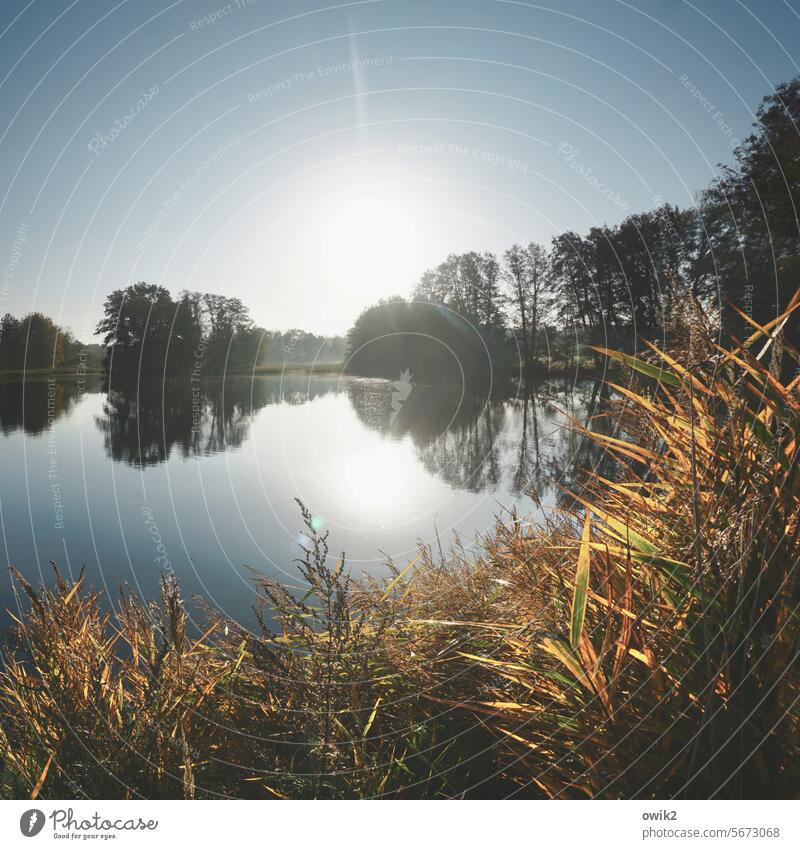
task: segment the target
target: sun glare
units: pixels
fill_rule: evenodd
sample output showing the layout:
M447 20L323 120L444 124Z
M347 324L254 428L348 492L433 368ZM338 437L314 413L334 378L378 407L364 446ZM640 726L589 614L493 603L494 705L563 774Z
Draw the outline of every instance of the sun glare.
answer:
M412 216L400 207L381 199L368 196L346 201L331 213L324 234L324 260L327 275L333 285L347 287L348 291L367 292L383 295L391 292L406 293L419 270L416 265L419 252L419 240Z

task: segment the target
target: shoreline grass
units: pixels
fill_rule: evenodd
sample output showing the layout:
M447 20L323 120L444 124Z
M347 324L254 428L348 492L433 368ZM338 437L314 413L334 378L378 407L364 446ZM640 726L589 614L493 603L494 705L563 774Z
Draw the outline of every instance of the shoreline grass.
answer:
M279 374L289 372L299 372L313 374L324 374L341 373L343 369L343 363L307 363L303 364L277 364L273 365L267 364L255 368L237 373L242 374L264 375Z
M74 366L63 366L55 368L0 370L0 381L41 380L55 377L59 379L70 378L77 380L89 377L102 376L104 373L102 369L89 369L79 370Z
M384 582L350 579L343 559L331 560L327 535L316 533L302 504L309 542L298 567L308 592L299 597L274 581L256 575L261 626L253 635L207 611L207 630L191 637L175 576L164 576L158 603L121 597L113 617L83 579L70 584L57 572L54 587L34 588L16 571L13 583L27 599L0 672L0 796L57 798L443 798L791 798L800 786L800 591L797 574L800 557L800 376L781 379L783 357L797 369L800 355L779 338L785 315L723 351L697 303L686 303L669 354L654 348L646 359L604 351L623 371L606 414L620 424L616 435L587 431L618 463L612 479L589 470L582 491L571 493L573 506L535 529L515 516L494 528L477 556L457 546L446 555L424 547L414 562Z

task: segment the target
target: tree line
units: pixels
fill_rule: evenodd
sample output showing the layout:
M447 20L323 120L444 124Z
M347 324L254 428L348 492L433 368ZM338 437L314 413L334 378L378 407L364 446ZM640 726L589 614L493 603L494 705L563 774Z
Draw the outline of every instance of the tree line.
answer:
M488 252L453 254L422 276L410 299L391 298L363 311L347 335L352 369L393 376L409 367L428 374L427 354L443 346L459 354L463 348L472 352L462 360L466 371L481 361L483 371L535 370L542 358L576 349L575 343L635 350L644 340L658 340L670 334L676 301L690 295L716 310L726 332L740 338L753 330L742 315L763 324L781 312L795 291L800 267L800 141L800 77L781 85L760 103L752 133L734 150L734 160L700 196L696 208L684 209L664 202L652 210L630 215L615 226L595 226L584 235L569 231L555 236L549 244L512 245L500 258ZM797 322L785 328L785 339L798 346ZM419 331L426 340L421 346L398 337Z
M342 362L347 343L344 337L326 337L295 328L287 331L267 330L255 325L246 306L238 299L215 294L185 291L175 298L161 285L140 282L113 291L105 299L103 316L95 331L103 337L102 345L81 343L71 332L40 312L31 313L19 319L7 313L0 321L0 371L10 370L66 368L105 369L120 378L142 375L152 379L167 374L195 373L199 376L211 376L267 365L310 363L324 364Z
M216 294L184 291L175 298L161 285L141 282L116 290L107 297L97 332L103 335L106 368L121 376L197 373L213 375L275 363L340 362L347 355L347 368L353 372L393 377L410 369L418 379L445 380L535 371L545 358L568 362L577 347L599 345L633 350L645 339L660 339L670 331L675 300L690 295L717 309L726 334L736 337L749 333L748 318L765 324L786 306L796 286L800 269L800 160L798 138L800 122L800 77L778 86L759 106L753 132L734 150L734 160L700 196L696 208L682 209L670 204L626 217L619 225L593 227L584 235L569 231L555 236L549 244L512 245L500 258L488 252L453 254L421 276L410 300L396 296L367 309L356 320L346 339L319 337L300 330L268 331L256 326L241 300ZM8 313L0 321L0 370L69 367L98 352L37 311L17 320ZM796 320L784 329L784 340L800 348Z
M78 340L70 330L60 327L51 319L40 312L32 312L19 319L7 312L0 320L0 370L45 369L68 367L96 369L103 359L100 346L92 344L87 345Z
M256 325L240 299L217 294L183 291L174 299L166 288L158 285L140 282L112 292L106 299L103 319L96 325L107 351L107 372L123 377L140 374L155 377L164 374L190 373L199 376L215 376L235 371L248 370L269 364L309 362L340 362L344 352L344 338L318 336L301 330L269 331Z

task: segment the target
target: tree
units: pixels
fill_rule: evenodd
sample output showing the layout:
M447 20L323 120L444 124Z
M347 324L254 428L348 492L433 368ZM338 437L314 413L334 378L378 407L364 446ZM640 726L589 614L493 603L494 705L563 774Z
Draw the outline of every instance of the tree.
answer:
M107 369L123 379L138 375L147 378L161 377L165 369L176 305L166 289L157 285L141 282L114 291L105 299L104 318L97 324L97 332L104 334L104 344L108 350Z
M0 369L38 369L57 368L63 364L65 351L64 336L61 330L51 319L39 312L33 312L18 320L7 313L0 322Z
M791 81L778 85L772 95L765 97L756 115L755 130L733 151L737 163L723 169L721 176L703 193L701 210L704 238L697 259L697 276L711 289L719 288L722 297L723 319L729 331L739 334L751 330L727 302L732 302L762 325L784 310L795 289L800 269L800 225L797 220L800 209L800 76ZM786 328L790 340L798 345L798 322L795 318Z
M71 330L62 328L60 331L63 349L63 354L62 365L76 365L79 363L81 354L85 346L81 341L77 339Z
M75 368L94 369L99 368L103 351L101 346L94 344L86 345L76 338L71 330L60 327L48 317L40 313L32 313L19 320L7 313L0 321L0 370L44 369L70 366Z
M550 283L550 260L546 250L541 246L532 242L525 248L515 243L504 255L505 266L503 276L508 292L508 300L512 320L520 330L523 350L524 367L529 370L535 361L537 346L537 331L548 302L548 287Z
M248 310L239 299L213 294L206 294L202 296L208 328L208 336L206 344L206 354L210 373L223 373L235 360L240 359L244 346L251 351L253 342L250 332L253 326Z
M566 328L574 328L580 341L589 342L593 339L598 318L597 311L592 302L592 280L589 264L589 250L582 237L571 230L554 238L551 244L551 278L554 290L558 296L556 300L556 315L560 324ZM595 355L595 360L599 365L599 357Z
M338 336L329 337L313 334L298 328L294 328L286 331L261 331L261 348L260 361L279 365L284 363L299 364L320 364L342 363L345 359L347 348L346 337Z
M63 364L64 358L64 340L60 327L53 322L50 318L39 312L35 312L26 316L23 320L21 330L26 340L26 353L25 364L26 368L36 369L57 368Z
M204 334L203 295L198 292L182 291L175 308L169 342L169 368L171 372L193 372L197 362L202 362Z
M358 318L348 334L348 370L357 374L395 378L408 371L415 381L458 385L465 379L475 387L481 383L488 387L490 379L507 374L513 370L512 353L505 339L488 328L478 326L450 307L425 301L407 302L401 298L394 298L380 303L364 311Z
M414 292L414 299L446 306L470 323L487 331L498 333L504 329L503 308L503 297L500 287L500 269L496 257L489 252L479 253L473 251L459 255L452 254L435 268L427 271L423 274Z
M503 311L505 299L501 291L500 280L500 267L495 255L489 252L484 252L476 259L479 272L477 284L478 292L478 305L477 314L478 322L482 328L490 329L496 332L502 331L505 325Z
M0 322L0 370L22 369L24 361L24 341L20 334L20 323L12 314L6 313Z

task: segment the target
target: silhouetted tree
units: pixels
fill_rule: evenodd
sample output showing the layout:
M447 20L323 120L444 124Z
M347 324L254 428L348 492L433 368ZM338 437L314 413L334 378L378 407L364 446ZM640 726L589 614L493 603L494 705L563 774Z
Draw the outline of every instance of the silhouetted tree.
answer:
M18 320L7 313L0 322L0 369L38 369L57 368L63 364L65 353L65 335L51 319L39 312L33 312Z
M168 291L161 286L140 282L122 289L115 290L105 299L104 318L97 324L97 333L104 333L104 343L108 351L107 367L111 376L126 379L139 375L144 378L160 378L165 371L167 354L176 306Z
M537 348L537 334L540 322L549 306L550 260L546 250L538 244L531 243L525 248L515 243L504 255L505 265L503 275L508 292L507 299L510 315L514 326L520 330L524 365L527 370L534 364Z
M447 307L473 324L490 331L502 331L504 324L502 310L503 298L500 288L500 269L495 256L490 253L469 252L461 255L451 255L437 267L424 273L414 293L414 299L442 305Z
M239 364L241 359L248 359L239 348L246 348L248 352L253 350L253 339L251 333L253 326L248 310L239 299L213 294L204 294L202 300L208 325L206 348L207 367L212 374L220 374Z
M268 364L321 364L342 363L346 357L347 341L343 336L325 337L296 328L286 331L264 331L262 343L263 353L263 361Z
M195 364L203 358L204 325L203 304L203 295L198 292L182 291L175 306L169 341L169 369L171 373L191 372L195 370Z
M107 369L123 381L138 376L148 380L161 379L163 375L198 372L203 376L212 377L234 369L250 368L260 363L262 330L255 328L246 308L239 299L214 294L183 291L176 302L163 287L142 282L113 292L106 298L104 319L98 324L97 333L104 333L104 343L108 349Z
M0 321L0 369L17 369L22 368L24 361L24 341L20 334L20 323L11 313L6 313Z
M730 330L739 334L746 332L745 323L726 305L729 300L762 325L781 312L796 289L800 264L800 129L800 76L778 86L772 95L765 97L756 115L755 131L734 150L736 164L723 169L722 174L703 195L701 209L703 231L697 263L697 277L711 290L719 289L722 296L723 317ZM798 322L794 319L786 329L792 342L798 344Z
M495 328L478 326L448 306L416 301L408 302L396 297L363 311L348 334L348 371L364 375L397 378L404 372L410 372L417 381L458 385L467 380L474 384L480 381L487 386L499 376L507 375L514 367L512 350Z

